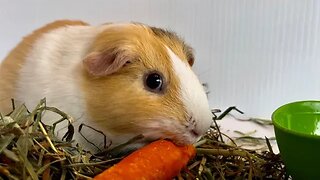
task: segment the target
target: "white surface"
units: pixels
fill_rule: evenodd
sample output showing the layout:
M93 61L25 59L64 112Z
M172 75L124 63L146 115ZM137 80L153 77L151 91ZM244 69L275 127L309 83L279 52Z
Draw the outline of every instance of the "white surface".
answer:
M71 0L67 1L31 0L26 1L10 0L1 0L0 5L0 59L27 33L39 26L56 19L80 19L95 24L113 21L138 21L153 25L170 28L184 37L194 48L196 52L196 62L195 69L202 81L208 83L210 91L209 98L211 107L223 109L228 106L236 105L250 116L266 118L270 118L271 113L280 105L292 101L306 99L320 99L320 80L319 76L320 62L320 35L319 31L320 19L320 1L276 0L257 1L253 0L228 0L224 1L212 0L179 0L175 1L169 0L154 1L144 0L103 0L95 1ZM224 126L233 127L233 123L228 123ZM247 125L249 130L252 125Z

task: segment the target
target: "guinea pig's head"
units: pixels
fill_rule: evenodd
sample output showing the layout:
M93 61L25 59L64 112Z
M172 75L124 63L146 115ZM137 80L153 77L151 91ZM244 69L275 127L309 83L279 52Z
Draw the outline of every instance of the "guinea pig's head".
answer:
M87 55L83 60L84 74L83 88L85 93L86 105L89 116L99 130L118 138L131 136L142 134L147 140L164 139L170 139L179 144L186 144L193 143L208 130L212 122L212 115L210 111L206 94L201 83L190 67L194 64L192 49L173 33L157 28L151 27L141 24L134 23L123 25L108 25L95 39Z

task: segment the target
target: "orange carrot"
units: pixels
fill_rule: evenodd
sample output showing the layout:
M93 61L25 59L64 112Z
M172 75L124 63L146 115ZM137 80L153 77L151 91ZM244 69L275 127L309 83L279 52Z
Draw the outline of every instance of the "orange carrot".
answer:
M185 167L190 159L195 156L196 151L193 145L181 146L177 146L170 141L162 140L158 140L134 152L122 160L118 163L95 177L94 176L94 180L167 180L171 179L177 175L183 167Z

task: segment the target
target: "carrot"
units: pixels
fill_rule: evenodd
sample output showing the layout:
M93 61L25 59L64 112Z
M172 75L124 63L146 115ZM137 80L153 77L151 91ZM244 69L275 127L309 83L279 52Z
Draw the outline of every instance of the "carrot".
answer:
M122 160L118 163L95 177L94 176L94 180L168 180L178 175L178 174L183 167L185 167L190 159L195 156L196 151L194 146L190 145L184 146L177 146L171 142L166 140L158 140L134 152Z

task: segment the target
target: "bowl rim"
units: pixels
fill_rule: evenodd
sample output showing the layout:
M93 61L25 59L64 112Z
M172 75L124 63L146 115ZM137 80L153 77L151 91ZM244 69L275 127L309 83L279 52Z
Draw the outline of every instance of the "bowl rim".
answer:
M309 138L320 139L320 135L315 135L307 134L300 132L290 130L286 128L285 128L278 123L277 123L275 119L275 115L277 112L278 111L288 106L288 105L304 103L308 102L309 103L319 103L320 105L320 100L306 100L302 101L296 101L285 104L279 107L273 112L271 117L274 127L280 129L280 130L285 132L291 134L298 136L305 137Z

